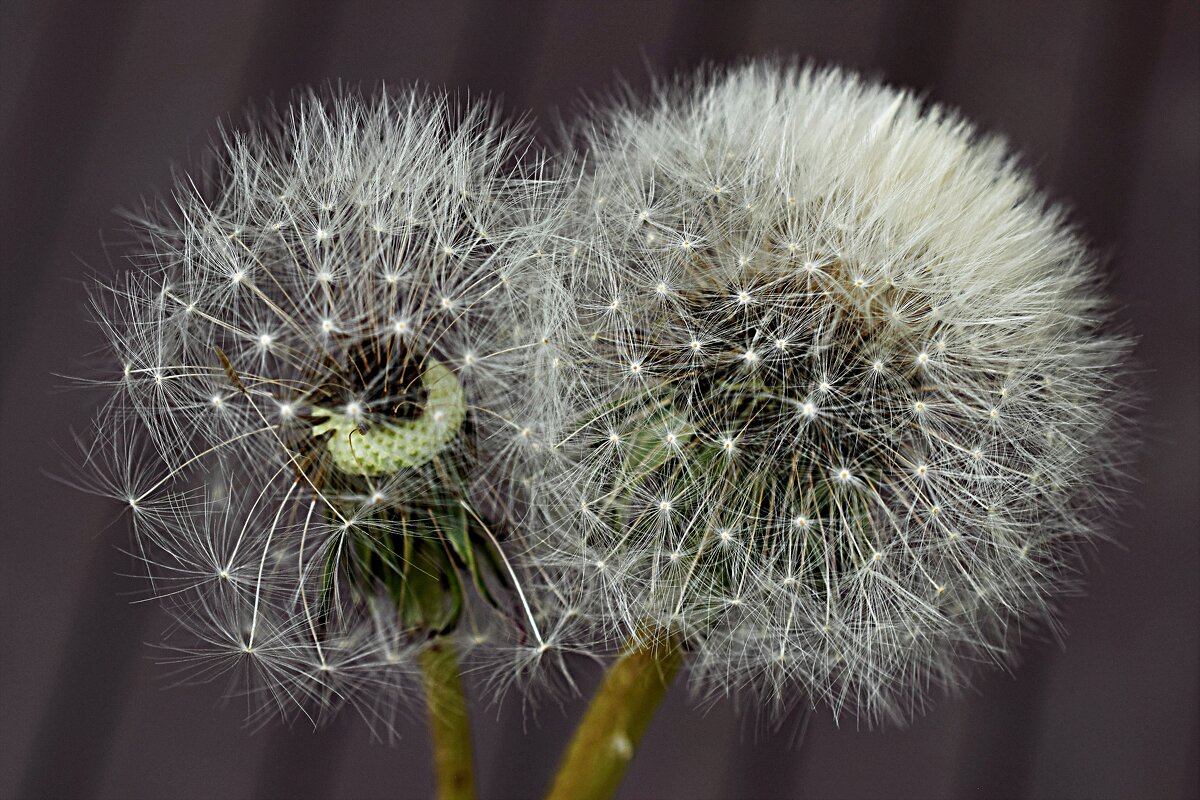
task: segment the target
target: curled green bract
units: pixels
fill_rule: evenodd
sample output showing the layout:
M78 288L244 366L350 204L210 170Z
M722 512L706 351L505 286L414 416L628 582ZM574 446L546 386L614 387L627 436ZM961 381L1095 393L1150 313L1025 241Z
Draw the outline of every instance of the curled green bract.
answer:
M323 408L313 408L313 415L328 418L311 429L314 436L333 433L325 444L335 466L345 473L366 476L383 475L417 467L429 461L453 440L466 418L466 402L462 387L452 371L430 357L421 379L427 395L423 413L415 419L376 423L364 431L361 427L361 417L339 413Z

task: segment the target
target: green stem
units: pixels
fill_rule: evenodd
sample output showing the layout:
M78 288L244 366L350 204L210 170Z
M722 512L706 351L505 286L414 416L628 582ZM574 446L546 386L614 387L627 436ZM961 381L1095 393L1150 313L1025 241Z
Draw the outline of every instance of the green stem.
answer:
M664 634L629 650L610 668L577 729L547 796L548 800L595 800L612 797L619 786L636 748L682 661L683 653L677 640Z
M439 637L434 639L419 655L418 660L422 670L437 781L437 800L474 800L475 795L471 736L466 701L454 647L447 639Z

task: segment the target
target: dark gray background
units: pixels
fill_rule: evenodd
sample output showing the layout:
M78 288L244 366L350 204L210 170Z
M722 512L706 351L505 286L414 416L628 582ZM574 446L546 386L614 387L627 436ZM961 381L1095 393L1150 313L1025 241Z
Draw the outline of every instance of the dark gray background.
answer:
M428 796L432 787L421 720L410 722L398 747L372 743L359 721L348 714L326 730L242 729L243 707L219 702L219 686L173 687L147 645L166 623L153 605L130 605L130 561L115 548L127 540L113 505L66 489L42 475L60 462L47 443L86 423L88 395L66 390L52 372L76 372L98 336L85 320L82 278L113 269L101 238L120 227L110 210L167 185L169 164L199 152L218 117L238 114L247 101L329 78L371 84L415 80L502 94L510 107L546 119L621 75L644 86L647 72L771 51L864 69L956 105L985 126L1008 134L1055 196L1073 202L1076 220L1111 258L1113 289L1141 343L1149 429L1135 501L1118 519L1120 546L1099 546L1087 596L1068 603L1068 647L1032 642L1017 674L989 673L964 698L945 698L906 731L865 732L816 712L801 750L788 749L789 734L756 738L755 725L720 704L701 714L677 685L648 734L623 789L622 797L920 797L1195 797L1197 793L1197 542L1198 174L1200 127L1197 6L1195 2L922 2L822 3L757 0L715 5L677 2L341 4L282 0L110 3L93 0L49 0L0 6L0 380L0 501L0 795L7 797L388 798ZM582 699L528 721L515 701L477 717L478 769L483 798L533 797L542 789Z

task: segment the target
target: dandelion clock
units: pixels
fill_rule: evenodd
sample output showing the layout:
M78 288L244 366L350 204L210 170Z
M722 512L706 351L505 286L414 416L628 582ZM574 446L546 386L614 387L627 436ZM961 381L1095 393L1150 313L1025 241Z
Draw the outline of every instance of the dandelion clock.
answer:
M956 113L845 72L753 63L722 74L708 72L661 87L650 103L616 102L577 127L588 167L575 196L566 281L575 300L567 416L561 423L558 467L541 485L543 521L536 556L587 601L580 611L604 642L624 642L625 657L613 667L566 758L553 797L603 796L613 788L667 682L682 662L701 692L747 696L774 713L818 701L869 721L903 720L922 707L930 686L960 684L972 662L1008 662L1020 633L1052 623L1056 601L1076 584L1077 550L1097 536L1121 458L1127 340L1104 332L1108 315L1093 256L999 140L982 136Z
M303 715L318 721L348 702L385 730L410 688L410 673L422 672L443 784L470 792L470 759L457 657L499 622L524 637L519 590L497 538L513 499L508 487L536 447L527 386L547 379L540 260L553 186L522 158L520 131L503 125L489 104L459 104L440 94L415 89L364 96L340 91L298 94L290 104L251 116L247 128L223 133L202 169L179 176L170 197L135 217L139 238L130 269L95 292L95 314L109 341L112 395L98 416L89 461L108 493L126 503L152 590L177 620L168 657L205 678L229 673L262 714Z

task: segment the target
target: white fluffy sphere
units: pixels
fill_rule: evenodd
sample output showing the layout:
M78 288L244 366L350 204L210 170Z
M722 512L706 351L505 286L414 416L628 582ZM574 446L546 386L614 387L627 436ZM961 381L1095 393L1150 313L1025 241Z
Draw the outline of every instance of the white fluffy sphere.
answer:
M365 97L350 91L298 95L290 105L252 116L246 130L226 132L198 177L180 175L171 200L152 206L138 222L143 244L130 271L96 293L97 319L109 337L114 393L96 420L96 454L108 452L106 485L132 508L138 556L146 562L154 589L181 622L180 658L206 675L245 665L267 706L319 715L349 699L386 716L399 697L408 651L434 632L466 631L467 641L490 623L471 619L473 582L488 596L507 576L493 563L495 537L480 521L511 506L506 490L538 445L527 386L553 370L542 333L545 270L539 266L545 232L556 211L554 184L526 163L522 131L502 124L486 103L459 107L443 94L408 90Z
M874 717L908 717L930 684L958 682L969 659L1005 660L1018 633L1051 618L1055 599L1074 582L1077 547L1096 535L1119 454L1126 339L1103 332L1106 315L1094 258L997 139L982 137L955 113L843 71L752 64L663 86L649 104L618 102L580 127L588 168L577 195L567 282L578 309L567 370L575 377L559 436L561 461L542 487L543 523L534 556L586 600L582 613L608 636L666 629L683 639L698 684L721 692L748 685L780 708L809 696Z

